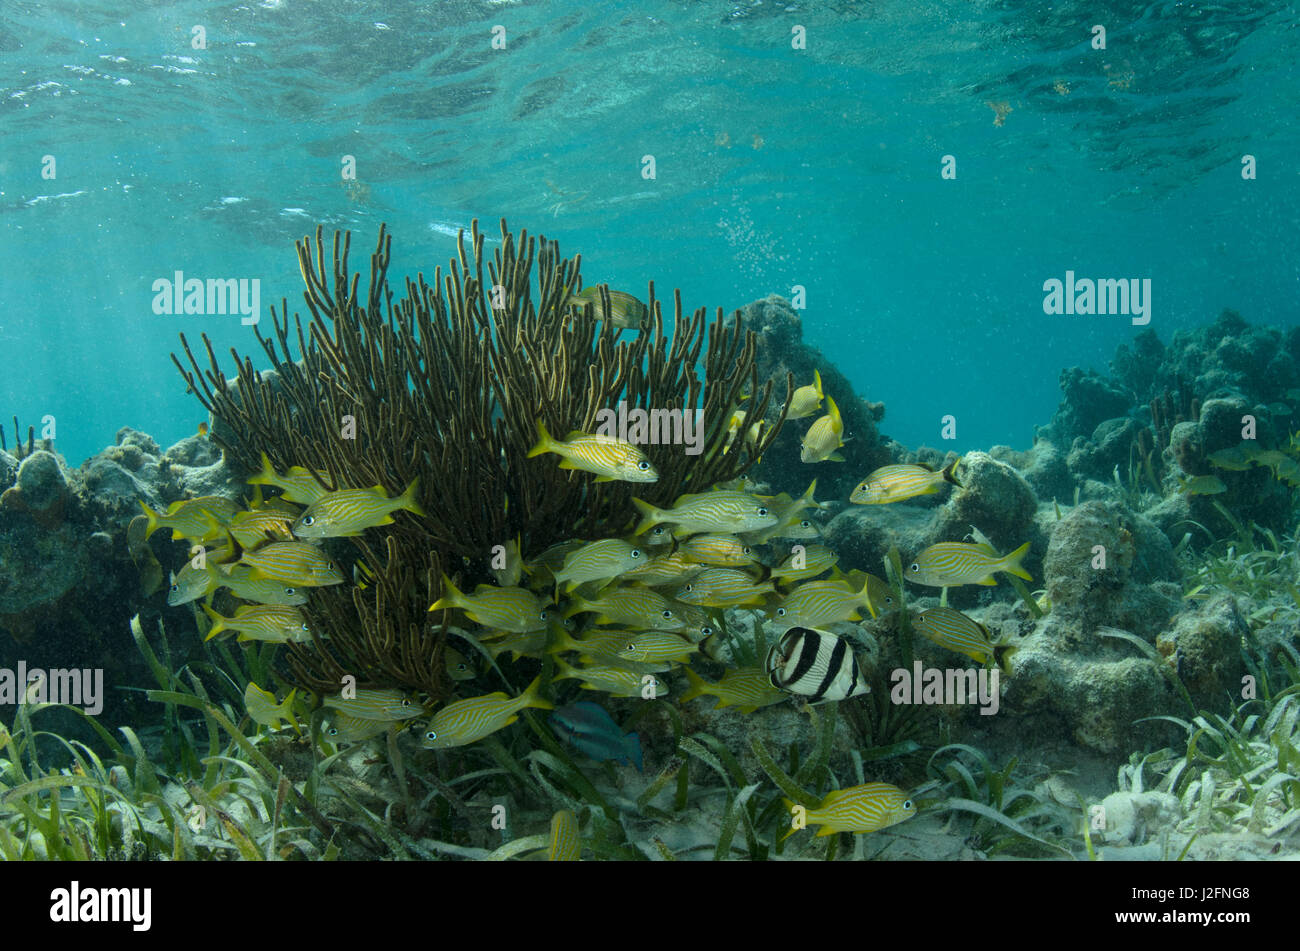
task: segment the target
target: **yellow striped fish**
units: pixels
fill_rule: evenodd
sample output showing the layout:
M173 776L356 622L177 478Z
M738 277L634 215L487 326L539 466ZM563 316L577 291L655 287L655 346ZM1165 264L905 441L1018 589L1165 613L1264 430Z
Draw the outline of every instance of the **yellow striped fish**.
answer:
M295 517L288 512L272 509L258 509L238 512L230 521L228 530L242 548L251 549L269 540L291 540L292 536L288 527Z
M175 606L191 602L215 590L218 585L218 576L215 566L206 563L204 568L195 568L192 561L187 561L180 571L172 575L167 598L168 605Z
M238 632L240 641L256 640L281 643L310 641L310 629L304 617L296 607L290 606L257 604L240 606L232 617L223 616L205 604L202 609L214 622L204 640L210 640L221 632L229 630Z
M392 726L402 721L380 720L368 720L336 711L329 720L324 733L332 740L339 740L351 743L359 743L384 733Z
M836 553L822 544L796 545L791 552L772 572L772 577L786 582L806 579L815 577L834 567L838 561Z
M690 538L679 547L679 552L687 562L724 567L740 567L755 564L759 560L752 548L733 535L710 533L697 535Z
M226 587L238 598L263 604L290 605L298 606L307 603L308 599L305 587L300 587L273 579L257 578L252 577L252 569L245 565L236 564L227 566L219 566L216 575L218 587Z
M547 854L548 861L576 861L580 860L581 844L578 821L572 812L565 810L555 812L551 823L550 842Z
M422 707L403 691L393 688L356 688L352 697L344 698L341 694L324 698L322 702L324 706L355 718L385 722L396 722L420 716L423 712Z
M792 397L789 409L787 413L787 420L801 419L810 416L820 408L824 395L820 373L815 368L814 375L814 383L797 388Z
M461 652L449 647L444 647L444 666L449 678L455 681L462 681L474 679L477 673L466 657Z
M640 483L656 482L660 475L641 450L631 443L608 436L587 434L577 431L569 433L564 442L552 438L540 418L536 423L539 435L538 442L526 453L529 458L552 452L562 456L559 468L586 471L597 475L596 482L621 481Z
M569 651L574 651L587 656L612 656L623 650L636 635L632 632L617 630L606 631L602 630L587 631L581 638L576 638L566 631L559 632L552 646L548 649L547 653L559 653Z
M502 588L491 585L479 585L472 596L459 591L445 574L442 579L442 597L430 607L430 611L454 608L462 610L471 619L489 628L517 633L531 633L546 630L549 616L542 601L530 591L520 587Z
M730 451L734 445L740 431L744 426L747 414L743 411L735 411L729 421L727 440L722 450L724 455ZM746 448L752 449L757 443L760 437L762 428L762 421L751 423L745 433L743 444Z
M745 572L729 568L709 568L697 575L677 589L673 596L683 603L711 607L723 607L762 603L764 596L775 591L771 582L757 583Z
M570 591L580 584L590 581L602 581L615 578L630 570L646 563L645 553L638 547L622 539L603 539L586 545L567 556L561 569L553 574L556 585L563 585L565 591Z
M715 532L730 534L755 531L777 524L778 518L765 501L747 493L729 490L720 490L710 492L685 495L678 498L672 509L659 509L640 499L631 500L643 516L634 533L640 535L655 525L666 522L675 524L674 535L680 538L694 534Z
M844 461L844 458L837 450L845 444L842 438L844 428L841 416L835 401L827 394L828 414L816 419L803 438L801 453L801 461L805 463L816 463L822 461Z
M759 709L785 700L789 695L771 685L767 671L757 667L751 667L728 670L719 682L711 683L704 680L687 666L684 670L690 685L689 689L678 699L683 703L700 696L709 695L716 696L718 700L713 709L734 706L742 713L752 713Z
M994 573L1004 571L1026 580L1033 580L1019 565L1031 547L1027 542L1007 556L1000 556L983 546L961 543L939 543L926 548L904 572L905 578L919 584L942 587L966 584L995 585Z
M938 493L945 482L961 487L961 483L955 478L954 471L960 459L953 461L938 472L925 465L898 464L881 467L873 471L855 488L850 497L850 502L857 504L888 504L919 496Z
M673 539L671 530L666 525L655 525L643 534L637 536L642 548L652 548L664 546L672 543Z
M914 629L940 646L966 655L986 665L995 661L1005 674L1010 674L1009 656L1018 649L1011 645L995 644L987 628L962 612L944 607L935 607L922 611L911 621Z
M593 601L576 596L564 616L569 617L582 612L593 612L597 614L596 622L602 624L624 624L645 629L670 630L680 630L685 623L667 599L648 588L637 586L628 586L605 592Z
M547 645L549 635L546 630L526 632L507 632L505 637L487 642L483 645L494 660L508 650L516 661L523 656L540 658Z
M431 749L442 749L467 745L495 732L516 721L520 711L526 708L553 709L553 705L539 695L541 680L539 675L517 698L509 698L503 691L454 702L442 708L431 718L422 739L422 746Z
M824 507L813 498L818 480L814 479L804 494L797 498L792 498L789 494L784 492L772 497L759 497L767 504L777 520L773 525L760 531L745 534L744 539L746 543L751 545L762 544L773 538L807 537L807 531L812 530L814 538L820 535L813 522L802 515L806 509L819 509Z
M575 669L561 657L557 657L554 680L571 679L579 680L584 689L596 690L620 697L639 698L647 687L653 687L657 698L667 696L667 683L654 672L633 669L632 665L620 666L590 662L580 669Z
M700 650L697 645L676 634L668 632L649 631L637 634L629 640L625 644L617 653L620 658L636 662L654 664L665 662L682 663L686 662L692 654Z
M810 518L802 518L788 525L778 526L778 530L769 537L790 540L819 540L823 537L823 533L819 525ZM749 537L751 544L768 540Z
M332 537L350 537L360 535L365 529L390 524L394 521L392 513L400 509L422 517L426 514L415 499L418 486L418 477L397 498L390 498L382 486L364 489L347 489L327 493L308 506L293 524L292 531L297 538L314 539Z
M282 703L276 704L274 694L260 687L256 683L249 681L244 694L244 700L248 714L256 723L278 729L281 722L287 722L292 726L295 732L302 735L292 710L292 706L297 688L292 689Z
M703 570L705 565L688 561L683 553L679 550L658 555L642 566L624 574L621 579L626 582L636 582L649 586L653 586L683 581Z
M886 783L868 783L830 792L818 807L806 810L804 817L806 824L821 824L817 837L843 832L862 833L876 831L902 822L915 814L915 805L903 790ZM796 807L789 799L782 799L786 807L793 815ZM781 840L794 834L800 828L793 826Z
M859 589L865 584L870 603L869 608L875 617L881 617L897 610L896 595L893 588L884 580L868 572L854 571L842 576L836 568L831 580L840 581L855 589Z
M272 579L299 587L325 586L342 583L344 577L332 560L319 549L309 543L298 541L271 542L252 552L244 552L240 563L252 569L251 577L255 579Z
M268 485L282 489L282 499L309 506L330 491L326 486L333 485L327 473L317 469L315 475L308 469L298 466L291 467L283 476L276 473L267 455L264 451L261 456L262 468L261 472L247 480L251 485Z
M206 496L173 502L163 514L156 511L142 501L138 503L146 515L145 539L161 528L172 528L172 540L187 538L199 541L220 537L222 525L226 525L239 510L239 506L232 500L218 496Z
M800 585L784 598L772 613L775 618L785 625L815 628L836 622L861 620L859 609L865 608L875 616L870 599L870 588L865 582L857 593L843 581L809 581Z

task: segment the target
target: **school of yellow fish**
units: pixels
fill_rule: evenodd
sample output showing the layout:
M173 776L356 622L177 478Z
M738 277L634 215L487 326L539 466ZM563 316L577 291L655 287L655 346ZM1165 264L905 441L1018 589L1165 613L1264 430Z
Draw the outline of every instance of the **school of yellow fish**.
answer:
M582 688L621 697L657 698L671 694L679 670L686 688L677 699L681 704L705 695L747 714L803 692L772 667L795 662L828 674L814 702L864 693L851 650L818 628L892 614L897 593L883 579L861 571L842 573L809 513L822 507L814 497L815 479L802 496L758 494L751 483L741 480L680 497L663 509L634 498L641 520L628 537L566 540L525 561L516 538L491 560L494 581L465 592L444 576L441 597L428 608L469 646L447 649L447 673L453 681L475 680L481 671L464 653L478 647L494 670L501 655L549 661L550 680L577 680ZM312 587L342 583L344 574L317 545L324 538L353 536L390 523L398 509L421 517L414 482L394 497L383 487L332 487L326 474L297 467L278 474L264 454L253 503L247 510L222 497L203 497L175 503L163 514L145 507L146 536L163 527L197 545L197 553L171 581L170 605L208 598L209 638L234 631L241 640L302 641L313 636L300 609ZM515 722L524 708L551 709L540 675L514 697L502 691L450 701L435 711L401 690L356 688L323 699L329 738L356 743L419 722L418 733L425 748L446 749L469 745ZM639 448L616 438L573 432L559 441L539 421L531 457L559 455L559 467L592 474L598 481L655 482L660 476ZM1029 545L1002 556L977 537L978 544L939 543L917 554L903 574L912 583L937 587L995 584L998 571L1029 578L1020 566ZM697 653L719 659L727 637L722 611L734 607L754 608L788 632L778 663L729 669L714 683L687 666ZM915 809L903 791L879 782L828 793L821 807L799 817L823 825L822 831L870 831L907 819ZM942 606L914 616L914 629L942 647L1010 672L1007 659L1015 648L995 643L986 628L960 612ZM956 461L938 472L921 465L887 465L865 476L849 500L857 504L888 504L940 491L945 483L960 487ZM794 394L789 419L812 417L826 400L828 412L811 423L801 445L803 462L842 461L844 422L818 376ZM260 725L298 727L291 695L278 704L270 692L250 683L245 699L249 716ZM246 603L226 617L211 609L212 594L222 586ZM845 678L845 692L822 695L835 677ZM739 411L730 420L733 442L745 423ZM278 488L278 497L262 498L262 486ZM755 423L745 441L758 439Z

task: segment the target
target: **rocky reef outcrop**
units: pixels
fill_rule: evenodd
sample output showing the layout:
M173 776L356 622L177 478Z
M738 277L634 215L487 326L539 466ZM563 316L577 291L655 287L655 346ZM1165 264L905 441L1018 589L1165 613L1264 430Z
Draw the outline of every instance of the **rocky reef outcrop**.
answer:
M806 486L814 477L818 480L818 497L846 498L861 475L892 460L877 426L884 417L885 404L871 402L858 396L846 377L821 350L803 341L802 319L785 298L775 295L750 303L740 310L745 326L758 335L756 363L760 384L773 379L775 395L783 396L787 374L793 374L795 387L812 383L815 371L820 372L824 393L834 399L844 422L842 462L827 461L811 465L800 462L801 438L816 419L827 412L827 403L811 417L787 422L776 443L765 454L757 471L758 477L773 484Z
M159 532L145 544L141 524L132 532L132 521L142 518L141 502L159 510L178 499L217 494L237 498L245 486L231 478L219 452L206 436L192 436L163 451L149 435L123 427L113 444L73 469L49 442L35 441L31 451L0 452L0 602L0 638L15 642L5 655L21 657L32 667L104 668L107 683L140 683L137 652L130 644L129 621L136 612L147 618L172 610L165 605L166 573L183 565L184 545L170 542L168 532ZM112 691L106 699L111 703L126 699L121 691Z

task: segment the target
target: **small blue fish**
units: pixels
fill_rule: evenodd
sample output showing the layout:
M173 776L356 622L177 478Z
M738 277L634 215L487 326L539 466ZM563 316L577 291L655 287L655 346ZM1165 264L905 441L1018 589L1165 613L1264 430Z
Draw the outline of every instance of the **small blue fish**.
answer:
M640 773L643 768L642 751L637 733L624 734L604 708L591 701L580 701L557 709L549 716L548 721L556 735L590 758L599 762L614 760L620 763L634 765Z

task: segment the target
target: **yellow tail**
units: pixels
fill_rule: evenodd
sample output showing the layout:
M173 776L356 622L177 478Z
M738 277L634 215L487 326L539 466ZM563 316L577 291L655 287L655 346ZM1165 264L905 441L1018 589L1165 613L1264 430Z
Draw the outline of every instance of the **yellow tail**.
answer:
M689 667L684 667L683 669L691 686L678 698L680 703L685 703L697 697L706 695L710 685L705 681Z
M523 702L520 708L529 707L548 710L554 709L553 704L540 696L541 677L540 673L524 691L520 698Z
M426 517L427 513L422 509L416 500L415 495L418 487L419 479L417 476L396 501L395 508L401 508L421 517Z
M455 586L449 577L445 573L442 577L442 596L428 609L431 611L463 607L465 603L463 594Z
M147 539L160 527L159 522L162 516L143 501L138 502L147 518L147 522L145 534L145 539Z
M638 498L632 498L633 505L643 514L642 520L634 530L634 535L639 535L663 521L661 510Z
M204 640L210 640L218 634L228 629L227 623L228 619L218 613L207 604L203 604L202 608L207 615L211 618L214 623Z
M278 484L278 476L266 453L262 451L261 456L262 469L259 473L251 477L247 480L248 484L259 485L269 485L274 486Z
M547 430L542 420L538 417L536 424L538 431L538 440L528 452L526 457L531 458L552 451L555 444L553 439Z
M1013 552L1003 558L1004 565L1000 569L1023 579L1033 581L1032 576L1022 569L1020 564L1030 549L1030 543L1026 542Z

